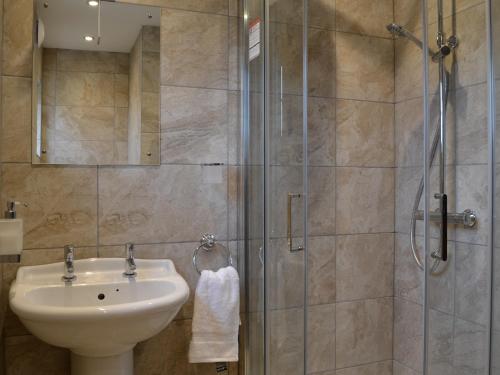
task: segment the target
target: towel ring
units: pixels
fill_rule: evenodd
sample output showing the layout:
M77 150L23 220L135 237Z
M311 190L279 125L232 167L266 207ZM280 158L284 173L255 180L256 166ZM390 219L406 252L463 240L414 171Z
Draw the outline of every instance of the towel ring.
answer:
M197 264L197 258L200 248L208 252L212 251L216 244L216 239L214 234L204 234L200 240L200 246L194 250L192 261L195 269L200 276L201 272ZM233 262L231 254L227 247L221 246L224 250L226 254L227 260L227 266L232 266Z

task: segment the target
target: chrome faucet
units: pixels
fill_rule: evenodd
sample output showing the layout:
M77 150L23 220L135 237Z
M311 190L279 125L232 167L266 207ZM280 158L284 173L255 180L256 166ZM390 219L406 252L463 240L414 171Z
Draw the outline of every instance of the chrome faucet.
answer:
M62 280L68 283L70 283L75 280L76 280L76 276L74 273L74 246L72 245L67 245L65 246L64 247L64 275L62 276Z
M134 257L134 244L132 243L128 243L124 246L126 246L126 251L127 255L125 261L125 271L123 275L128 278L134 278L136 275L136 265Z

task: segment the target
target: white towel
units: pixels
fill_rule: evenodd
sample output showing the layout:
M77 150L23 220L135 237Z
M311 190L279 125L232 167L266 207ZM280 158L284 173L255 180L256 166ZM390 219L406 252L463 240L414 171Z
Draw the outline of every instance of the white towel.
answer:
M240 303L240 290L238 273L232 266L220 269L216 272L206 270L202 271L195 293L194 310L192 325L192 338L189 351L189 359L190 363L227 362L238 361L238 333L240 321L239 315Z

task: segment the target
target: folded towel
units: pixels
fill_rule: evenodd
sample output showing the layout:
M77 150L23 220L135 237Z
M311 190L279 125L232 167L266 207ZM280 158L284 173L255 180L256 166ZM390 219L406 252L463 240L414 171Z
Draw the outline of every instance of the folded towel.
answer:
M190 363L224 362L238 361L238 333L240 321L239 315L240 295L239 277L237 271L231 266L220 269L216 272L206 270L202 271L195 293L194 310L192 325L192 338L189 351L189 359Z

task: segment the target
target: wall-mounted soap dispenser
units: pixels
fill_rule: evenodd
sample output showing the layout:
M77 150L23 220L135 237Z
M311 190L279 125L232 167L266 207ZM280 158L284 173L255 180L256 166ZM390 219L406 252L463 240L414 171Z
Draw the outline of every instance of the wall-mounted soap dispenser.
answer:
M21 204L27 207L28 205L24 203L13 201L7 201L7 208L5 212L5 218L0 220L0 263L16 263L20 262L20 257L23 246L23 223L22 219L18 219L17 216L16 206Z

